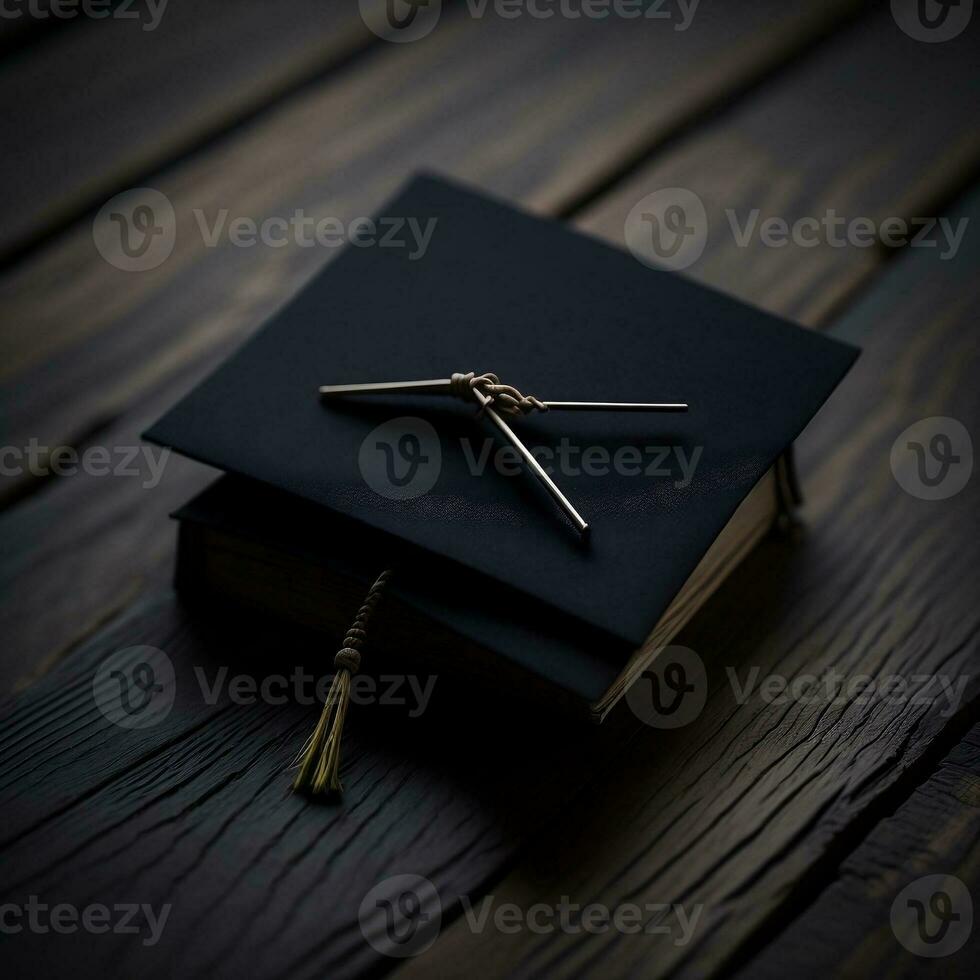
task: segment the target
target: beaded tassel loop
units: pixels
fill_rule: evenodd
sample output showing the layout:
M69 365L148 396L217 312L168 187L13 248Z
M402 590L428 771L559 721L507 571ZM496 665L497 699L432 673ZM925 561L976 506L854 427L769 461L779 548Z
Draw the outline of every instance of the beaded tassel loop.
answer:
M342 785L339 777L341 740L350 696L352 675L359 670L361 658L360 650L366 638L368 624L391 574L391 570L385 570L378 577L369 590L334 659L335 673L319 720L316 727L304 746L296 762L299 768L293 783L293 790L319 796L342 793Z

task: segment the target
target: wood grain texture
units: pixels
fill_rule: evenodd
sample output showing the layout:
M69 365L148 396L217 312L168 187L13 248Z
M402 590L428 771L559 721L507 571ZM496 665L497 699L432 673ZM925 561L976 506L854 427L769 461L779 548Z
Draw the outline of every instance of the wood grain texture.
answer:
M192 363L196 354L247 334L331 257L329 247L233 247L225 236L210 248L201 232L226 208L229 218L291 216L298 207L316 220L329 216L345 221L373 212L415 169L432 168L468 180L539 210L552 212L615 169L621 160L737 90L852 7L854 3L807 4L791 13L773 0L744 11L706 5L697 27L680 34L659 22L513 21L492 17L480 22L450 13L430 36L413 44L389 45L297 96L188 161L153 178L152 185L168 197L176 211L176 250L160 267L134 275L112 267L97 254L87 220L0 280L4 320L2 369L5 440L16 445L31 434L51 444L69 442L125 409L136 393Z
M814 4L788 14L781 4L761 4L749 15L731 8L706 7L707 18L678 41L657 22L629 29L570 21L522 24L493 18L486 23L450 18L425 41L388 47L350 72L287 102L278 110L154 182L174 202L180 222L175 253L160 268L134 275L112 268L96 254L87 225L0 279L6 374L0 386L2 444L137 446L139 433L312 275L325 260L321 249L204 247L192 211L200 207L211 221L222 207L259 218L303 208L309 215L350 218L373 212L408 172L432 165L552 213L631 153L777 59L784 47L811 35L847 6ZM173 532L163 516L203 485L206 475L172 458L160 487L145 489L142 478L106 479L83 476L50 482L41 495L0 518L10 545L1 575L10 599L0 612L0 626L11 640L0 663L4 688L55 658L125 605L149 581L160 581L160 559L169 560ZM93 540L107 559L92 574ZM418 93L410 102L392 101L393 90ZM3 477L14 493L30 476ZM542 125L538 106L548 104L550 125ZM731 46L732 37L751 38L751 44Z
M383 970L388 961L362 940L357 912L366 887L387 876L392 857L432 877L446 894L472 889L509 859L525 834L580 786L616 732L581 727L556 740L550 720L500 716L439 676L429 708L413 719L413 705L358 704L345 727L345 794L342 804L317 805L289 793L289 767L316 718L317 709L288 695L284 705L237 703L230 693L234 675L292 677L295 665L317 675L330 660L321 640L252 622L197 618L167 594L156 601L145 601L3 712L4 755L0 770L0 791L5 815L0 858L4 902L24 903L33 894L50 903L134 902L173 906L162 942L149 949L131 936L22 936L4 954L11 970L30 964L32 976L53 975L66 956L78 952L76 975L178 976L354 976ZM163 649L176 667L175 698L172 711L153 728L128 730L115 726L99 713L92 694L95 670L106 655L145 642ZM211 704L207 692L220 681L222 668L230 675ZM381 672L378 694L390 689Z
M980 951L980 932L976 929L977 897L980 893L980 724L955 747L932 774L895 812L882 821L840 866L832 883L800 917L737 975L744 980L805 974L857 978L876 976L916 978L931 975L954 978L974 977ZM965 926L974 925L963 947L940 958L922 959L899 943L891 926L891 907L906 887L925 875L955 875L973 895L973 915L963 920ZM954 913L967 916L966 908L954 909Z
M583 229L624 244L624 224L631 209L646 196L663 188L682 188L696 195L704 205L707 225L705 253L685 271L700 281L803 323L815 325L840 308L887 256L888 219L935 218L943 201L971 180L980 165L980 131L968 121L980 115L980 78L974 68L980 49L977 32L968 32L946 45L920 44L897 29L884 7L829 44L816 49L790 76L679 141L579 217ZM761 228L773 218L792 226L803 219L803 245L791 240L774 247L765 243ZM846 240L845 223L852 226L865 247L857 247ZM635 242L655 262L648 238ZM941 229L931 228L925 241L943 240ZM837 228L827 231L824 221L838 221ZM861 238L860 222L872 228ZM909 226L909 238L921 230Z
M828 405L796 444L807 501L801 539L763 544L676 641L696 651L708 667L708 703L695 721L680 730L641 733L590 788L571 820L560 820L527 844L524 859L494 890L497 903L560 902L681 906L690 917L701 909L693 942L678 946L677 923L649 912L643 923L673 925L673 934L475 933L461 918L406 975L464 976L465 964L480 961L489 976L573 975L600 968L605 976L706 976L718 973L780 912L795 883L848 841L851 828L881 796L914 775L914 762L980 694L980 586L971 570L977 562L980 484L974 478L959 495L940 501L919 500L901 489L890 470L891 445L907 426L924 417L947 416L967 422L978 417L980 395L969 380L978 367L978 327L973 313L980 291L973 269L980 254L980 237L973 235L954 259L941 263L927 250L909 250L838 326L843 333L866 338L864 354ZM839 685L859 677L903 677L909 686L906 697L864 697ZM804 697L764 697L764 678L774 675L800 687ZM833 670L848 678L816 697L808 679ZM978 220L980 194L952 214ZM746 700L739 694L755 678Z
M360 898L374 882L399 873L424 873L438 888L447 920L458 913L460 896L550 900L553 892L545 867L604 874L587 885L590 901L622 888L639 902L666 893L641 879L657 871L686 879L695 902L702 877L734 889L727 913L745 916L782 874L795 873L943 728L937 703L896 710L895 706L735 706L715 674L708 707L695 724L674 734L642 732L624 747L624 728L601 729L598 743L565 728L559 741L546 718L534 723L492 709L439 685L433 707L417 720L379 705L352 713L346 741L348 793L341 807L312 807L285 795L286 767L312 719L309 707L206 703L194 667L213 685L220 670L288 673L296 651L312 648L304 637L194 617L167 595L140 605L5 710L0 793L6 819L0 861L7 901L38 894L47 902L141 902L173 906L161 943L147 949L131 936L26 938L11 956L32 956L38 972L72 954L82 977L112 968L142 975L342 975L380 972L392 965L364 942L355 917ZM885 309L871 296L883 350L869 349L850 398L861 404L882 396L886 415L860 434L856 455L849 450L847 412L827 413L821 427L833 448L809 514L813 527L806 542L769 541L711 603L685 642L742 669L756 657L765 670L812 671L829 659L847 673L960 669L965 656L975 656L977 605L967 554L938 574L927 545L976 520L975 496L931 504L902 497L886 469L896 415L933 411L934 394L920 373L970 372L963 327L976 294L955 287L963 270L945 269L937 288L954 315L907 268L894 271L901 289L884 282ZM176 707L158 727L133 733L112 727L97 711L90 694L94 670L106 655L141 642L165 649L178 671ZM507 961L515 937L494 935L489 948L453 950L457 926L418 962L426 972L451 975L478 956L484 975L522 974L527 964ZM652 972L668 958L660 948L639 950L630 937L598 954L607 973L634 971ZM521 847L539 878L515 896L512 882L493 883ZM860 493L835 468L869 474ZM745 875L762 883L741 906ZM942 406L956 415L974 409L976 401ZM716 943L731 936L712 914ZM903 551L919 561L896 566L891 557ZM527 836L551 817L542 837ZM582 967L566 960L559 973ZM601 771L603 780L580 792Z
M374 881L402 872L426 874L438 887L447 921L460 915L460 896L557 902L563 893L590 901L705 901L696 948L664 948L663 936L468 936L454 924L415 967L441 976L481 969L487 975L574 973L590 963L614 975L657 975L675 965L695 976L714 970L766 921L775 903L915 760L947 722L936 699L898 711L895 705L736 705L721 666L777 670L792 678L833 662L845 673L965 672L976 657L975 553L945 543L976 540L976 482L951 502L919 502L901 493L888 471L888 448L906 421L937 413L975 418L977 397L962 382L976 366L974 261L936 264L921 252L877 288L848 329L872 337L863 362L801 446L810 501L804 539L768 541L710 604L683 640L712 663L709 704L695 723L676 733L640 732L616 755L609 743L581 743L567 730L557 745L553 727L531 728L516 715L485 717L439 680L437 704L419 720L369 709L350 716L348 797L338 809L312 808L283 795L283 770L310 721L310 709L204 702L192 668L266 671L269 660L290 665L304 640L195 619L163 591L100 634L6 710L0 796L7 816L0 862L11 896L42 895L47 901L174 902L162 943L147 950L129 937L61 937L34 953L70 961L80 975L96 975L108 965L139 975L323 975L379 974L393 965L366 945L356 923L357 904ZM159 515L136 550L101 536L116 523L136 535L148 495L134 484L71 479L10 512L31 515L21 534L57 563L51 593L91 590L74 615L113 609L113 590L132 585L132 571L159 568L140 556L171 533ZM173 712L158 727L135 733L115 729L95 710L90 694L93 670L106 654L140 642L162 647L177 666L178 698ZM137 418L184 383L262 311L267 282L251 291L248 263L223 280L228 294L207 308L224 316L195 356L175 356L171 375L126 375L116 405L129 410L98 437L118 446L135 435ZM862 282L876 266L864 253L849 253L836 272ZM37 605L25 642L65 627ZM170 491L182 496L196 477L182 467ZM98 571L76 542L107 550ZM616 726L599 736L621 745L629 734ZM183 288L208 296L204 280L188 277ZM752 256L757 276L774 249ZM525 855L516 872L498 882L519 852ZM26 583L43 581L23 558ZM166 296L182 300L179 276Z
M5 149L0 194L0 257L9 258L24 244L90 207L97 206L127 182L176 155L216 128L226 126L374 38L359 17L357 4L331 0L279 0L274 19L262 0L216 0L202 5L191 0L170 0L163 4L116 4L116 15L97 20L78 15L61 30L46 33L41 42L0 67L0 84L4 92L3 124Z

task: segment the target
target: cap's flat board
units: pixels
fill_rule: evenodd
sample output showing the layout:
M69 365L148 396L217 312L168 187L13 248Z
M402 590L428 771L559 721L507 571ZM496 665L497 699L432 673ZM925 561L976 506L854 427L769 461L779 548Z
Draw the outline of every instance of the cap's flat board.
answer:
M231 359L150 429L147 437L209 463L287 490L508 583L528 595L638 646L747 493L820 407L854 360L857 351L695 284L675 273L654 271L621 251L441 180L417 178L379 213L378 231L408 218L433 229L423 256L410 247L349 247ZM324 403L317 397L320 384L436 378L465 370L492 371L526 393L553 400L688 401L687 415L547 413L514 422L531 446L570 447L554 478L593 526L592 540L584 547L539 486L527 473L503 475L489 462L480 476L472 472L487 437L500 444L486 420L476 420L472 406L439 396L371 396ZM359 465L362 445L380 423L399 417L425 418L437 431L442 465L429 492L398 501L369 487ZM618 448L636 448L626 465L612 465ZM393 237L411 239L404 223Z

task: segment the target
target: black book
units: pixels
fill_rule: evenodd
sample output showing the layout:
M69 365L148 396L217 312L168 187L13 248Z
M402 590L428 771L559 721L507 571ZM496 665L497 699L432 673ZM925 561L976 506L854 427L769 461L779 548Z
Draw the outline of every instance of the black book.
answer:
M793 440L832 392L858 351L667 272L654 271L620 250L434 177L417 178L380 212L373 246L347 248L228 361L154 425L146 436L231 474L182 509L178 581L196 594L225 596L340 635L366 586L383 567L395 569L378 639L410 661L436 660L445 671L478 675L517 693L532 693L603 717L790 503L792 480L785 456ZM517 419L513 426L592 526L591 538L581 541L537 482L504 450L496 432L465 401L430 395L381 395L322 401L317 390L324 384L441 378L472 370L493 372L525 393L556 400L688 402L686 414L548 412ZM426 248L384 246L379 229L429 229Z

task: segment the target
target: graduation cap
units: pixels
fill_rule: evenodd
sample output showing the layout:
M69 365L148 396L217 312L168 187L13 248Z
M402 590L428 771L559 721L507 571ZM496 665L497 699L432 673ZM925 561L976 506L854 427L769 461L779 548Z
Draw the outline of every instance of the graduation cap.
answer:
M497 659L502 677L524 676L586 706L600 719L652 661L652 640L672 636L764 529L759 510L724 555L717 544L770 477L785 451L848 370L857 351L666 271L654 271L619 249L432 176L416 178L379 212L429 222L434 229L424 257L398 248L348 247L237 352L151 428L146 438L278 491L310 527L331 515L341 518L359 563L374 564L373 581L335 660L337 671L322 717L303 754L296 786L317 791L339 790L340 739L351 681L382 594L390 593L454 636L473 639ZM480 470L473 405L537 481ZM425 469L422 484L390 469L399 445L412 473ZM551 515L556 500L587 541L563 531ZM682 473L665 469L663 449L690 466ZM389 468L387 491L370 468L377 457ZM575 396L579 402L546 401L520 390ZM251 505L243 521L279 520ZM703 583L698 577L710 557L719 570ZM469 365L492 366L499 375L458 371ZM450 587L462 579L479 584L463 595ZM400 434L393 447L377 433L386 427ZM374 384L368 378L385 377L427 379ZM391 578L395 551L403 562Z

